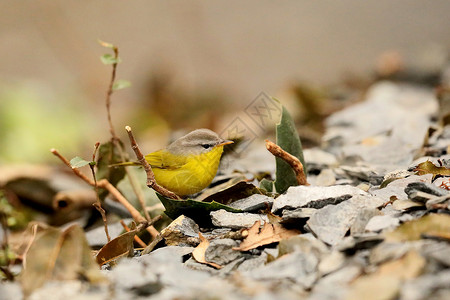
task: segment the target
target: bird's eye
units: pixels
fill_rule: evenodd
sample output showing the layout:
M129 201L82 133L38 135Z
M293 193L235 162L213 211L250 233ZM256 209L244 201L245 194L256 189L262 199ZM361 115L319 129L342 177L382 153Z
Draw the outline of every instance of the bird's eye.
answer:
M207 144L202 144L202 147L205 149L207 149L211 147L211 145Z

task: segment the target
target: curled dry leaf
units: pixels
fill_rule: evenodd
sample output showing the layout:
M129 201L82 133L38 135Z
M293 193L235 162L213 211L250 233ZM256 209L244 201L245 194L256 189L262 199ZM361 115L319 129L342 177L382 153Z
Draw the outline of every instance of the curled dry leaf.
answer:
M126 232L112 240L102 247L97 254L96 260L99 265L102 265L113 260L115 260L124 256L132 256L134 249L133 245L134 237L138 231L135 229L128 232Z
M205 257L205 253L210 244L208 240L200 233L199 232L199 237L201 241L199 245L193 250L192 255L193 257L197 262L207 264L217 269L219 269L223 267L213 262L207 262Z
M431 174L433 174L433 178L434 178L439 175L442 176L450 176L450 169L443 166L439 167L435 166L431 161L426 161L422 163L421 163L415 167L413 171L418 175Z
M246 251L256 248L260 246L269 244L283 240L296 235L299 235L301 232L295 229L287 229L278 223L271 224L266 222L260 230L261 221L256 221L252 227L247 230L248 234L247 235L244 231L242 235L246 237L241 243L239 247L232 248L233 250Z

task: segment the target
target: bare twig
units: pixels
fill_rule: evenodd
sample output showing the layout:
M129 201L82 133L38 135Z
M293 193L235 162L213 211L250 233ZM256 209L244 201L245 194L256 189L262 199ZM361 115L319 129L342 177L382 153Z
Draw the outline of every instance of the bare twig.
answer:
M133 219L138 223L146 222L146 220L126 199L109 181L105 179L101 179L101 180L97 182L97 186L105 189L119 202L129 211ZM90 185L95 187L96 183L85 175L78 169L71 166L69 161L64 157L55 149L49 150L56 156L74 172L77 176Z
M309 183L308 183L305 175L303 166L299 159L284 150L279 146L272 142L268 140L265 140L267 150L273 154L273 155L282 159L289 164L294 171L296 176L297 181L299 185L309 185Z
M107 116L110 129L111 137L112 135L113 140L118 140L118 138L115 132L112 122L111 114L110 110L111 104L111 96L113 92L113 86L115 81L116 75L118 57L119 51L118 53L118 48L114 46L112 49L114 53L115 62L112 65L112 69L111 78L106 95L106 100Z
M144 248L148 246L139 238L140 237L136 235L135 234L134 239L140 246ZM120 222L123 228L128 232L130 231L130 228L127 226L123 220L120 220Z
M108 228L107 224L107 220L105 210L102 208L101 203L99 196L98 184L97 182L94 165L93 164L89 164L92 174L94 180L96 196L97 198L97 202L92 205L100 212L104 225L105 235L106 233L107 241L109 242L111 241L111 237L110 237ZM92 161L95 162L96 160L96 155L100 144L98 141L95 145L94 151L92 157Z
M147 175L147 186L153 189L160 194L166 197L173 199L180 199L180 197L174 193L157 184L155 180L154 174L149 164L146 160L139 148L131 130L131 127L127 126L125 128L128 134L132 148L135 153L137 159L139 163L143 166L145 171Z
M112 70L111 77L106 95L106 105L108 122L113 144L119 151L120 156L122 161L125 161L125 150L120 142L120 138L116 134L112 121L111 110L111 97L114 91L113 87L115 82L117 70L117 66L119 58L119 52L118 47L114 46L112 49L114 53L114 61L115 61L112 65ZM125 172L126 172L129 179L131 185L144 212L145 217L148 221L152 220L149 214L145 208L146 206L144 197L142 192L133 173L127 168L125 168Z

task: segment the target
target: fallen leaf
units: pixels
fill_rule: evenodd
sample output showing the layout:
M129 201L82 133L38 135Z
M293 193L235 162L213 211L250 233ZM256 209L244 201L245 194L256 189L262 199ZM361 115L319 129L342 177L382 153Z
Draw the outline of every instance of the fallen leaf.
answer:
M208 240L200 233L199 234L199 238L201 241L199 245L193 250L192 255L193 257L197 262L207 264L217 269L221 269L223 267L213 262L207 262L205 256L206 251L210 244Z
M399 293L402 281L415 278L421 275L426 265L426 260L414 250L408 252L402 257L398 259L384 263L379 268L375 273L357 278L352 284L348 295L346 298L347 300L360 299L376 300L383 299L388 300L397 298Z
M431 161L426 161L422 163L421 163L415 167L413 171L418 175L431 174L433 174L433 180L437 175L444 176L450 176L450 169L443 166L439 167L435 166Z
M132 256L134 249L133 245L134 237L137 232L135 229L128 232L126 232L119 236L115 238L102 247L97 254L96 260L99 265L102 265L106 263L120 258L124 256Z
M292 236L299 235L300 231L293 229L287 229L278 223L272 224L268 223L264 223L263 227L260 229L261 221L256 221L252 227L248 229L248 233L245 239L241 243L239 247L234 247L233 250L246 251L256 248L260 246L269 244L283 240L288 238Z
M424 236L432 234L433 236L440 235L446 236L450 230L450 216L445 214L430 214L418 219L406 222L398 227L394 230L390 232L386 233L386 242L399 242L417 240L421 239Z
M29 295L36 289L42 286L48 280L66 280L77 279L81 276L88 279L91 282L98 282L103 280L97 265L94 261L91 255L91 250L84 235L84 231L78 225L73 225L64 231L54 228L48 228L39 233L29 250L27 254L27 259L21 277L21 283L25 297Z

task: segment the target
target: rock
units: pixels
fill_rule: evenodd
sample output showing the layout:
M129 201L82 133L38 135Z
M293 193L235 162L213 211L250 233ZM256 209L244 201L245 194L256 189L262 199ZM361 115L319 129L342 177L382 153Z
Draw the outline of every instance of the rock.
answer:
M305 207L316 208L321 208L330 204L337 204L350 198L356 195L367 195L367 193L355 187L348 185L343 185L341 186L320 187L318 186L295 186L288 189L286 194L280 196L274 200L272 211L275 213L282 209L293 209Z
M225 265L236 259L243 257L243 255L240 251L236 251L231 248L238 247L240 243L238 241L230 239L216 239L211 241L208 247L205 252L205 257L206 261L215 263L221 266Z
M432 176L433 175L429 174L419 176L417 175L412 175L406 178L400 179L395 180L389 183L386 187L382 188L375 188L370 190L369 193L375 196L385 199L386 202L390 200L391 197L395 196L397 199L404 200L408 199L408 195L405 193L405 189L410 183L422 181L423 182L427 182L431 183Z
M409 183L405 189L405 192L408 196L412 194L413 192L418 191L437 196L442 196L449 195L449 191L446 190L438 187L433 184L425 182L419 181L415 182L413 182Z
M290 280L295 282L304 288L310 288L317 278L317 268L319 260L315 255L308 254L298 251L285 255L265 265L247 272L241 273L246 277L257 280L268 280L272 281L277 280Z
M450 270L448 269L442 271L435 274L430 274L424 275L420 277L406 282L401 289L400 296L400 300L410 300L433 299L447 299L450 294ZM440 293L446 296L442 297L435 297Z
M247 228L252 226L256 221L261 221L261 225L269 221L266 215L259 214L243 213L234 213L228 212L222 209L221 210L213 211L210 213L213 225L220 227L225 227L235 229Z
M382 214L378 209L374 208L363 208L358 214L354 222L351 226L350 231L352 236L353 235L363 233L365 232L367 224L372 217L377 216Z
M350 176L370 183L373 185L377 185L381 184L383 180L383 176L380 174L378 174L376 169L372 167L366 166L340 166L339 170L340 169L343 170L346 174Z
M306 220L310 218L317 210L313 208L298 208L294 210L283 210L281 223L284 224L299 224L303 221L306 222Z
M335 184L336 183L336 179L335 174L332 169L323 169L318 176L315 177L314 182L312 182L310 181L308 176L308 181L312 184L316 186L331 186Z
M339 269L344 265L345 261L345 257L341 252L337 251L333 251L329 254L324 256L321 260L318 266L318 270L320 275L323 276L327 274L331 273Z
M391 229L397 227L400 223L399 219L391 216L389 215L378 215L380 216L375 216L370 219L365 228L366 231L370 231L375 232L381 231L385 229Z
M307 224L314 234L322 241L330 245L335 245L343 238L355 220L359 212L363 208L375 208L383 205L383 200L376 197L364 196L360 195L352 197L352 198L337 205L329 205L317 211L307 222Z
M307 164L308 170L322 170L330 167L334 167L338 165L338 161L335 155L318 148L311 148L309 149L304 149L303 152L305 160Z
M409 200L397 200L392 203L392 207L396 210L400 210L402 211L424 206L423 203L420 203Z
M244 272L249 271L262 266L266 263L268 258L268 254L264 251L261 255L257 256L253 256L252 258L248 258L241 263L238 267L237 270L241 272Z
M271 208L274 200L272 197L267 196L259 194L254 194L249 197L242 199L236 201L228 205L229 206L233 208L239 209L245 212L248 212L257 211L261 209Z
M411 249L412 245L407 243L393 243L385 242L378 245L372 249L369 256L369 260L370 264L380 264L386 261L391 260L398 259L406 253Z
M199 232L199 228L197 224L191 219L183 215L181 215L161 231L161 235L165 240L166 244L170 246L184 246L186 245L191 246L196 246L199 242L198 234Z

